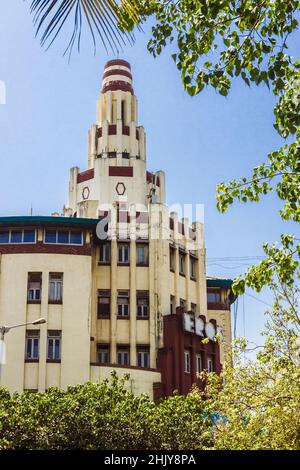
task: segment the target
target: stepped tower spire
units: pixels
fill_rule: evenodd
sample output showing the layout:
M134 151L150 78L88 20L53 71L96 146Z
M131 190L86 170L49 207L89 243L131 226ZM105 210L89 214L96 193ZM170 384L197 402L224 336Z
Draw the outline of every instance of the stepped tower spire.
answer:
M134 94L131 67L127 61L121 59L109 60L105 65L103 76L102 87L97 104L97 124L91 128L89 138L90 143L89 154L89 168L94 167L94 159L100 156L104 158L117 158L117 164L122 165L122 158L129 158L146 160L145 141L145 135L143 127L138 126L137 99Z
M138 112L137 99L134 93L131 66L125 59L115 59L107 62L104 67L101 90L97 102L97 116L96 121L89 130L88 141L88 170L82 171L77 167L72 168L70 173L69 196L69 204L64 210L65 215L71 216L97 218L103 205L115 204L125 200L129 204L139 204L147 207L149 203L165 203L165 176L163 171L159 171L154 174L148 171L146 165L146 139L144 128L138 125Z

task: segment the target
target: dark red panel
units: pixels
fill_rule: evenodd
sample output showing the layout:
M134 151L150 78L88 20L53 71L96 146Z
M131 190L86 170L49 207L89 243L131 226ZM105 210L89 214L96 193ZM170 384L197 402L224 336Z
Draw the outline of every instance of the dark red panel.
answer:
M215 302L208 302L207 305L208 310L230 310L230 305L229 303Z
M132 177L133 175L133 167L114 166L110 166L109 169L109 176L115 176Z
M154 184L155 182L155 175L152 173L148 171L146 173L146 179L148 183L150 183ZM156 179L156 184L159 188L160 184L160 180L158 176Z
M129 126L125 126L124 124L123 129L123 135L125 135L129 136L130 134L130 130Z
M94 168L90 169L80 173L78 173L77 178L77 183L81 183L83 182L94 178Z
M114 124L110 125L109 124L108 130L108 134L111 135L116 135L117 133L117 126Z

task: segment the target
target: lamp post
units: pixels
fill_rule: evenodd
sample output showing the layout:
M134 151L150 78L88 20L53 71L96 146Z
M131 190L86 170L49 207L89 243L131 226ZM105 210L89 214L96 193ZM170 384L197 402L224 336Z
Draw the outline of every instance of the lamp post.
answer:
M37 325L46 323L46 321L44 318L40 318L34 321L10 326L0 326L0 384L1 382L1 372L2 366L4 359L4 344L5 334L9 332L12 329L24 326L31 325Z

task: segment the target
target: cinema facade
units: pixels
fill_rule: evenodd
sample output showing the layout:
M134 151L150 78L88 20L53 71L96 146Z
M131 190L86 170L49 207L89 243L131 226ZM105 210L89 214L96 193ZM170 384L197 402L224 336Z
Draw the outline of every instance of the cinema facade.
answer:
M97 103L97 121L89 131L88 168L83 172L76 166L70 170L69 202L61 215L20 217L0 217L0 326L30 323L39 318L45 318L46 324L24 326L11 330L5 337L5 363L2 367L1 384L11 391L43 391L52 386L64 387L88 381L97 382L109 377L114 369L119 375L130 374L128 385L135 394L145 392L155 398L170 395L175 390L186 394L194 382L202 386L197 374L205 369L219 373L231 340L230 305L235 299L232 293L230 280L206 277L204 230L202 223L189 221L170 211L166 203L164 171L151 172L147 170L145 131L137 122L137 101L133 89L130 63L120 59L107 62L104 69L102 88Z

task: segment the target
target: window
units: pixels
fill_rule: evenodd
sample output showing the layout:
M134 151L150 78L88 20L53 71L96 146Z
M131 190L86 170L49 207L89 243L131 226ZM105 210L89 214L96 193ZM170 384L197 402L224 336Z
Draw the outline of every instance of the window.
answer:
M149 318L149 293L146 291L137 291L137 317L140 318Z
M10 239L10 232L8 231L1 231L0 234L0 243L3 244L8 244Z
M45 233L45 243L57 243L57 234L56 230L46 230Z
M122 158L127 159L129 159L130 156L128 152L122 152Z
M207 301L213 303L217 303L221 301L220 292L208 292L207 295Z
M122 100L121 105L121 114L122 124L124 125L126 121L125 120L125 100Z
M184 309L185 311L186 305L186 301L184 299L180 299L180 307Z
M179 253L179 273L182 275L186 274L185 273L185 255L181 253Z
M60 244L68 244L70 243L69 236L70 235L68 231L58 231L57 234L57 243Z
M190 352L188 351L184 351L184 370L186 373L190 373L191 371L191 361Z
M50 272L49 279L49 302L55 302L60 303L62 302L63 294L63 274L60 273L56 274L51 274Z
M170 298L170 313L173 314L174 314L176 309L175 308L175 296L171 295Z
M50 360L60 360L61 358L61 331L48 331L47 342L47 359Z
M114 152L108 152L108 158L116 158L117 157L117 153L113 151Z
M110 255L111 251L110 248L110 243L105 243L100 245L100 258L99 256L100 263L107 264L111 263L110 262Z
M127 346L118 346L117 349L117 361L118 365L120 365L124 366L129 365L129 347Z
M25 352L25 359L32 359L36 360L39 359L39 340L40 334L39 330L28 330L26 331Z
M212 356L208 356L207 361L207 368L208 372L213 372L214 370L214 363L213 358Z
M15 244L32 243L36 243L36 231L33 229L27 230L23 230L17 229L19 230L1 230L0 233L0 244Z
M35 243L36 241L36 231L34 230L24 230L23 233L23 243Z
M98 290L98 319L102 318L102 317L106 318L110 316L110 291L108 290Z
M199 352L197 355L196 353L196 372L199 373L203 370L202 361L202 356Z
M128 264L129 262L129 257L130 249L129 244L119 244L118 247L118 263L123 264Z
M169 266L171 271L174 271L174 267L175 263L174 262L175 256L174 249L172 248L170 248L169 252L170 262L170 266Z
M29 302L33 302L40 303L41 299L41 291L42 277L42 273L28 273L28 280L27 301Z
M82 232L66 230L57 230L47 229L45 230L44 241L47 245L48 244L81 245L83 244L83 234Z
M192 257L190 257L190 278L194 280L196 280L196 260Z
M148 246L146 245L139 245L138 243L136 250L136 261L137 265L148 265Z
M11 238L10 242L13 243L22 243L22 240L23 232L18 230L12 230L10 236L11 234Z
M149 348L148 346L146 347L138 347L137 350L137 363L138 367L145 368L149 368L150 366L150 355Z
M97 362L100 364L109 364L110 362L110 346L107 344L98 344L97 347Z
M129 291L119 291L118 294L117 302L118 310L118 316L121 317L129 317Z

